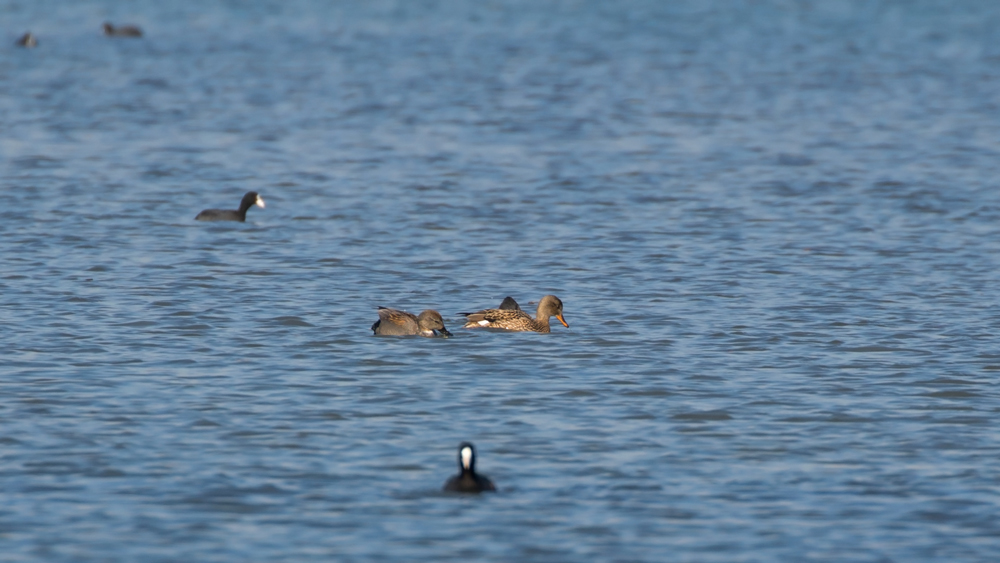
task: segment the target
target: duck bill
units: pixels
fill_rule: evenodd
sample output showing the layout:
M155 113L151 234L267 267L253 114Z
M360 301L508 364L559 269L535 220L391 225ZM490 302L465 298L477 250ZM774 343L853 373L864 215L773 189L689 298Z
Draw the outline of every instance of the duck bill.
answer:
M452 333L447 330L448 329L442 327L439 331L440 334L445 337L451 337Z
M262 197L258 196L256 199L255 203L258 207L262 208L266 208L265 203Z
M561 314L555 316L561 322L564 327L569 328L569 326Z

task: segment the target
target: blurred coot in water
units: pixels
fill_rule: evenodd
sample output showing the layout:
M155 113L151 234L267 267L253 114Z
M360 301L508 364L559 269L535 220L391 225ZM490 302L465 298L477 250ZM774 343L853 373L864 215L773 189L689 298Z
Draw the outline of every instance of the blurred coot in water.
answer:
M142 37L143 33L139 27L132 25L127 25L116 27L109 22L105 22L103 25L104 34L108 36L121 37Z
M207 209L200 212L195 218L196 220L207 221L235 221L244 222L248 209L254 205L265 208L264 200L254 191L250 191L245 194L241 201L239 208L234 210Z
M495 487L488 477L475 473L475 449L472 443L464 442L459 445L458 452L458 458L460 473L450 478L443 487L444 492L473 493L480 493L486 491L496 491Z
M32 48L37 46L37 38L32 32L27 32L17 41L16 45L28 48Z
M378 311L379 319L371 327L375 335L419 335L432 338L437 330L442 336L451 336L450 332L446 329L441 314L434 310L425 310L416 316L408 312L383 307L379 307Z

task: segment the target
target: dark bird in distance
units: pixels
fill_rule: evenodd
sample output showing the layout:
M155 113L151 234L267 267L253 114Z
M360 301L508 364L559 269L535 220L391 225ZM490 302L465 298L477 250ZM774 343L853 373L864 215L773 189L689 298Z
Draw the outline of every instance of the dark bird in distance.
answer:
M30 32L27 32L15 43L19 46L27 48L33 48L37 46L37 39L35 35Z
M103 31L106 36L121 37L143 37L143 32L139 27L132 25L125 25L116 27L109 22L105 22L103 25Z
M471 493L480 493L486 491L496 491L496 488L489 478L475 472L475 449L472 443L464 442L459 445L458 452L458 458L460 473L450 478L443 487L444 492Z
M245 194L241 201L239 208L235 210L207 209L200 212L194 219L204 221L235 221L244 222L249 208L255 205L261 208L265 208L264 200L254 191L250 191Z

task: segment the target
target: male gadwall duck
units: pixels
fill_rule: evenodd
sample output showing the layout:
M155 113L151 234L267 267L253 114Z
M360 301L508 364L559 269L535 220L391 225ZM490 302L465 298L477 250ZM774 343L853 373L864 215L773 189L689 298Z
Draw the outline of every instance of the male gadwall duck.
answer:
M496 491L496 488L489 478L475 472L475 450L473 444L464 442L459 445L458 457L460 473L450 478L443 487L444 492L471 493L480 493L486 491Z
M104 34L108 36L121 37L142 37L143 33L139 27L132 25L127 25L116 27L109 22L105 22L103 25Z
M16 44L23 47L28 48L32 48L37 46L37 39L35 35L31 32L27 32L18 40Z
M445 337L452 335L445 327L442 316L435 310L424 310L418 317L408 312L383 307L379 307L378 311L379 319L371 327L375 335L389 335L393 336L408 335L418 335L428 337L433 337L437 331Z
M539 301L535 319L520 309L502 308L505 305L517 307L516 302L509 298L504 300L499 309L487 309L471 313L459 313L468 319L463 328L491 328L504 329L510 331L531 331L543 333L550 332L549 318L555 316L565 327L569 327L563 316L563 305L560 299L553 295L546 295Z
M204 221L234 221L245 222L248 209L254 205L256 205L261 208L265 208L264 200L254 191L250 191L245 194L240 203L239 209L234 210L207 209L200 212L194 219Z

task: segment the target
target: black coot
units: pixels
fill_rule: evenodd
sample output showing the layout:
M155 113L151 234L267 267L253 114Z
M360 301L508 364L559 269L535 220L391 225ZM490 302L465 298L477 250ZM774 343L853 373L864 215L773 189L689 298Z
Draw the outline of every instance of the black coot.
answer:
M200 212L195 218L196 220L207 221L235 221L244 222L248 209L254 205L265 208L264 200L259 196L257 192L251 191L245 194L240 203L239 209L234 210L207 209Z
M494 484L485 476L475 473L475 449L472 443L464 442L459 445L458 454L460 473L450 478L444 486L443 490L447 492L470 493L480 493L486 491L496 491Z

